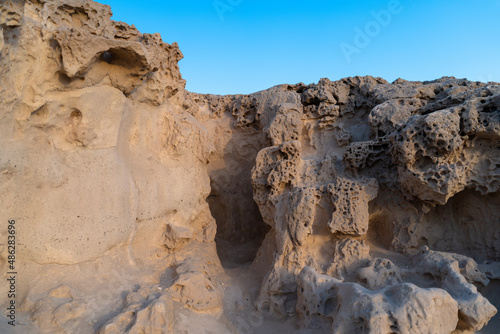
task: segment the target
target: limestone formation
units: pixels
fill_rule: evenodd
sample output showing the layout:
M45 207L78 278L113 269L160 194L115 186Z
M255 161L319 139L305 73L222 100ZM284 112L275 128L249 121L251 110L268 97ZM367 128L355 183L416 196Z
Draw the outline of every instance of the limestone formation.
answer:
M110 7L87 0L5 0L0 5L0 244L2 273L0 303L5 310L10 305L8 272L16 271L16 327L10 326L5 316L0 323L0 333L258 333L263 332L366 333L497 333L500 326L500 188L500 85L447 77L426 82L360 77L276 86L253 94L220 96L187 92L177 62L183 57L177 45L164 43L158 34L144 34L126 23L112 21ZM16 258L9 257L8 226L15 224Z

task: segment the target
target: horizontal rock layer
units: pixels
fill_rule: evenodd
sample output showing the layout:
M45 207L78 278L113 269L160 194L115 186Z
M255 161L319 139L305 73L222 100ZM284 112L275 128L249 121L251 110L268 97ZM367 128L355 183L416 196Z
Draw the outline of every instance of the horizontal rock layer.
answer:
M496 314L494 287L498 285L500 256L500 84L475 82L448 77L426 82L397 81L390 83L380 78L356 77L333 81L322 79L316 84L280 85L254 94L219 96L187 92L177 64L183 56L177 45L164 43L158 34L142 34L133 26L111 20L110 7L89 1L34 0L4 1L0 6L0 192L2 237L6 238L8 220L17 221L17 265L25 271L18 281L17 299L26 332L59 333L195 333L202 327L217 333L257 330L261 326L286 326L284 317L293 317L296 328L338 333L355 332L386 333L456 333L482 330ZM9 260L5 243L0 260L6 274ZM254 316L242 328L240 312ZM9 302L2 294L1 305Z

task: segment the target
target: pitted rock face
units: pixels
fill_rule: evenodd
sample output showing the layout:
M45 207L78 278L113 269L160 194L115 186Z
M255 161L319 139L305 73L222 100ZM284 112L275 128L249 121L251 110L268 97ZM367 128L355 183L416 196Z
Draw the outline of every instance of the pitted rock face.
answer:
M447 77L423 83L399 79L391 84L381 78L357 77L331 81L323 78L316 84L279 85L253 94L217 96L187 92L177 64L183 57L176 43L166 45L159 34L144 34L126 23L112 21L110 7L86 0L5 0L0 5L0 228L15 218L19 240L16 258L24 273L18 280L20 311L29 316L21 322L40 333L199 333L200 329L220 333L255 331L294 332L289 322L274 318L287 316L300 331L390 333L467 333L494 328L500 323L495 306L499 305L500 212L500 85ZM6 267L8 258L2 255L1 262ZM8 302L1 294L2 306Z
M328 191L331 195L333 209L332 217L328 224L332 233L338 232L349 235L362 236L367 233L369 222L369 213L368 202L375 198L378 190L377 179L354 181L342 178L338 178L334 183L328 185Z
M184 88L185 82L181 77L177 63L183 57L176 43L170 45L163 43L159 34L142 34L134 27L122 22L115 22L110 20L112 14L109 6L103 5L91 1L77 0L70 3L62 1L14 1L3 4L0 24L6 27L4 33L11 39L8 45L16 45L16 50L23 50L25 54L21 54L14 60L28 66L23 71L34 71L35 62L29 63L25 56L31 56L43 62L46 56L51 62L50 67L44 64L38 76L30 76L21 92L31 94L28 89L31 85L38 85L40 90L30 97L41 99L49 91L63 84L66 89L79 89L105 83L117 88L126 95L130 95L136 100L158 105Z

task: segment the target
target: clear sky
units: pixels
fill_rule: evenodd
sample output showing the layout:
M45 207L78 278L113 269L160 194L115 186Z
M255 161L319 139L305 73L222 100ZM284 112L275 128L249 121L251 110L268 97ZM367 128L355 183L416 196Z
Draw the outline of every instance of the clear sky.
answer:
M193 92L221 94L251 93L284 83L316 83L322 76L333 80L356 75L374 75L392 81L400 77L409 80L430 80L446 76L482 81L500 81L500 0L358 0L328 0L322 1L266 0L98 0L112 6L114 20L133 24L143 33L159 32L166 43L178 42L185 58L179 62L182 75L187 81L187 89Z

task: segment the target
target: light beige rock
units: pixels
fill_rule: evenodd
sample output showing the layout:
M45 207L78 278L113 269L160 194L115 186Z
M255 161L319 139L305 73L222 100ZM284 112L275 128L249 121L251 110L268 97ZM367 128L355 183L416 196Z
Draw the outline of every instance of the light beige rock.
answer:
M447 77L425 83L400 80L390 83L381 78L357 77L331 81L323 78L316 84L279 85L253 94L217 96L186 92L177 62L183 57L176 43L165 44L158 34L144 34L125 23L112 21L110 7L86 0L5 1L0 4L0 239L1 292L8 289L7 223L16 220L16 251L18 323L21 333L194 333L289 332L446 333L495 332L500 296L495 292L500 275L500 168L500 84L475 82ZM2 308L9 302L5 293L0 295ZM0 333L12 330L0 321Z
M442 288L450 293L451 296L458 302L459 314L459 321L458 328L464 330L471 330L476 331L482 328L497 311L495 307L479 293L473 283L478 282L486 286L489 282L484 273L480 272L477 265L473 260L462 255L430 251L426 248L424 248L421 255L416 257L415 262L416 267L421 271L439 278Z
M367 285L371 290L384 287L388 285L394 285L402 282L401 270L388 259L376 258L371 261L368 267L361 268L358 272L359 277L361 281L365 281Z
M341 282L329 276L319 274L309 267L305 267L299 276L298 289L299 300L297 304L297 311L299 316L304 319L304 324L313 327L321 327L326 324L320 320L330 319L332 333L391 333L395 332L416 333L450 333L456 328L458 320L458 309L457 302L445 291L438 289L424 289L408 283L391 285L375 292L370 291L355 283L349 283Z
M376 179L356 181L349 180L344 178L339 178L333 183L329 184L327 188L332 200L332 205L334 209L331 219L328 224L332 233L338 232L357 236L361 236L367 233L369 216L368 207L368 202L376 197L378 186Z

